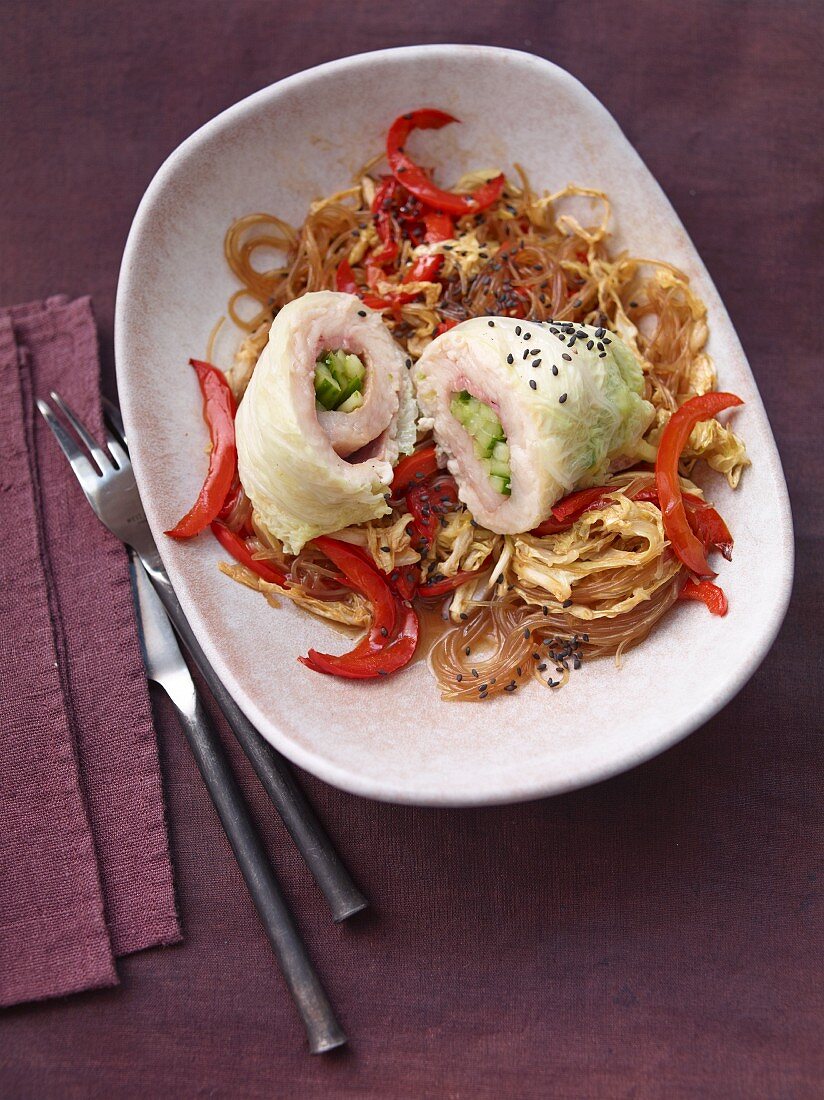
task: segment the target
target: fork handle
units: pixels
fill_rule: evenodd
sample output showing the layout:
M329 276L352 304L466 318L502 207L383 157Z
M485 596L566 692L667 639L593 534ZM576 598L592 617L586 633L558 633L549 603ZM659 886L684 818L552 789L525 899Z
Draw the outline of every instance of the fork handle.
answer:
M312 1053L322 1053L344 1044L346 1039L305 947L258 834L253 824L234 775L229 766L217 735L203 709L192 684L192 691L184 706L167 690L179 716L189 743L270 941L280 961L281 969L303 1021Z
M137 552L167 612L176 632L207 684L211 692L330 906L334 921L339 922L366 908L368 902L355 884L297 782L287 761L265 741L237 704L212 667L194 635L156 550L152 553Z

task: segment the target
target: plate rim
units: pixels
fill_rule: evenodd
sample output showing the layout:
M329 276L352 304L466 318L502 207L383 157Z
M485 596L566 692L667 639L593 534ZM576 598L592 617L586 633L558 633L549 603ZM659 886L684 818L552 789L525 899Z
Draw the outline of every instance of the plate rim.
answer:
M650 171L605 104L578 79L555 63L526 51L486 45L439 43L374 50L328 61L293 74L250 94L209 119L176 147L163 162L149 184L136 210L124 249L117 285L114 330L116 378L128 432L132 430L128 354L125 338L131 280L136 264L135 258L145 223L149 221L156 199L181 160L205 140L256 108L258 104L327 74L360 68L380 60L427 55L453 60L456 55L510 57L551 72L554 79L564 81L613 127L649 178L692 251L702 278L714 293L761 404L774 454L772 467L782 531L786 532L789 552L783 560L773 592L769 615L763 620L757 646L751 650L735 676L703 700L701 704L667 727L665 742L659 732L655 739L614 754L602 762L591 762L566 777L544 777L498 790L446 793L439 789L399 787L380 779L362 775L294 742L261 710L223 664L221 656L211 644L211 634L198 630L196 610L182 586L175 589L202 647L236 701L266 740L293 762L328 783L359 796L392 803L444 807L507 804L552 796L594 784L629 770L671 748L708 721L739 693L762 663L785 618L792 592L795 551L791 505L781 459L767 410L736 329L702 257L655 175ZM149 491L143 480L142 462L133 462L140 496ZM167 566L161 538L157 540L160 554Z

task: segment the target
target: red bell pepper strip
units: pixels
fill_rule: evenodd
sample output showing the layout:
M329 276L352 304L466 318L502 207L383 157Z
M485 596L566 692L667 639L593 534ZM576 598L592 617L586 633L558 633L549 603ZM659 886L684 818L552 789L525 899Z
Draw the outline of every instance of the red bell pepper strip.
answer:
M425 232L424 238L427 243L435 244L455 238L455 229L452 217L442 212L436 211L434 212L426 212L423 217Z
M440 580L427 583L418 588L418 595L422 598L430 598L442 596L452 591L467 581L478 577L488 565L490 561L490 554L477 569L461 571L451 577L446 577Z
M599 486L578 491L564 497L552 507L550 516L529 533L537 537L561 532L569 529L577 519L590 509L597 505L605 495L615 491L615 486ZM605 501L603 506L609 503Z
M383 637L391 636L394 630L396 617L396 610L394 597L386 581L373 564L365 560L355 548L343 542L324 536L313 539L313 544L340 569L347 581L358 591L368 599L372 606L372 631Z
M453 319L447 319L439 323L434 332L434 337L437 337L448 331L461 322Z
M350 264L347 257L340 261L336 273L335 283L337 291L357 295L358 293L358 287Z
M371 207L377 234L384 245L396 240L392 219L392 205L398 191L398 182L393 176L384 176L376 188Z
M421 256L416 259L404 275L402 283L433 282L443 263L443 256L439 254L425 256Z
M429 444L404 457L395 468L390 490L393 497L399 497L405 490L410 485L424 480L437 472L438 466L434 444Z
M402 149L409 135L414 129L439 129L448 124L459 120L444 112L433 109L422 109L399 116L389 129L387 140L387 157L391 171L400 184L427 206L457 216L478 212L492 205L501 196L506 178L502 174L487 182L470 194L459 194L442 190L433 184L424 170L413 162Z
M407 601L399 601L398 606L400 623L395 636L383 645L377 645L372 642L372 633L351 652L340 656L321 653L311 648L306 657L298 657L299 662L314 671L349 679L373 679L394 673L410 662L417 647L419 632L419 620L414 608Z
M221 511L236 475L237 460L234 423L236 408L234 397L222 371L208 363L191 358L190 363L196 371L203 399L203 415L209 429L211 444L208 471L202 488L194 505L176 525L164 533L175 538L188 538L198 534L211 524Z
M403 600L411 601L416 595L420 579L420 571L417 565L408 565L395 568L389 575L389 585Z
M698 582L688 579L679 594L679 599L702 601L713 615L722 616L726 615L728 610L728 601L722 589L707 579Z
M371 601L373 609L372 624L366 636L350 653L339 656L310 650L307 656L298 658L301 663L315 671L353 679L371 679L397 671L411 660L417 645L419 626L417 615L408 600L402 600L373 565L367 563L345 543L323 536L314 540L315 544L343 573L348 582Z
M577 518L581 515L606 494L615 491L615 486L600 486L581 490L568 495L554 505L551 510L553 517L559 521Z
M743 404L741 399L730 393L719 392L700 395L689 400L671 416L662 434L656 461L655 474L664 528L674 553L691 572L700 578L710 578L715 575L708 564L705 551L699 539L693 532L688 521L678 474L678 466L682 452L695 425L714 416L725 409Z
M283 572L269 563L254 558L245 540L220 521L216 520L211 525L211 530L220 544L234 559L267 582L276 584L282 587L288 583L286 576Z
M683 499L688 521L694 533L701 541L706 551L716 547L727 560L732 560L733 538L724 520L714 508L701 498L692 493L682 492ZM632 499L652 503L660 507L658 491L654 485L632 493Z

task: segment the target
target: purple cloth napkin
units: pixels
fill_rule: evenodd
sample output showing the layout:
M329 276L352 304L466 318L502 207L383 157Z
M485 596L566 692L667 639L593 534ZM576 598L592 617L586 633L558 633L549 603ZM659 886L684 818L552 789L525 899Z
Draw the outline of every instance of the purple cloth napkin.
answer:
M6 702L0 714L0 1006L117 984L116 956L181 939L175 904L156 740L135 625L126 551L94 516L33 401L56 389L98 436L102 431L96 331L90 301L58 298L0 311L0 505L3 517L0 545L0 695Z

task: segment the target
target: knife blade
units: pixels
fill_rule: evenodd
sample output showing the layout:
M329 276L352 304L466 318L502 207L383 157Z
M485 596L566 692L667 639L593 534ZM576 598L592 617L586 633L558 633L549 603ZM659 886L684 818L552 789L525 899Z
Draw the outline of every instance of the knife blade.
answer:
M194 682L186 665L166 612L144 568L134 555L130 553L131 571L138 613L137 618L140 644L148 679L156 683L164 689L177 708L193 707L196 693Z
M165 610L141 562L130 553L140 642L148 678L162 687L174 704L190 746L270 941L280 961L281 969L306 1029L310 1050L314 1053L326 1052L344 1044L346 1039L304 945L266 852L253 824L234 775L227 761L219 738L204 711Z

